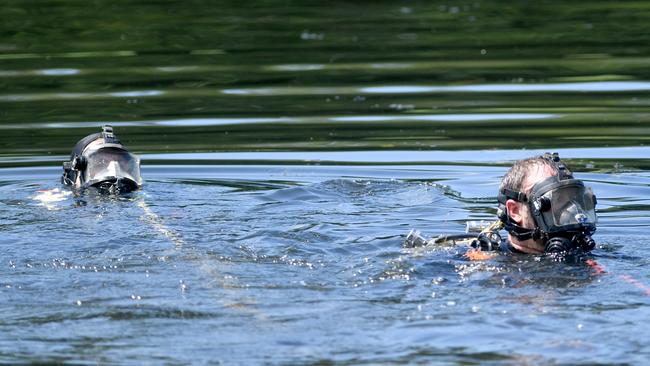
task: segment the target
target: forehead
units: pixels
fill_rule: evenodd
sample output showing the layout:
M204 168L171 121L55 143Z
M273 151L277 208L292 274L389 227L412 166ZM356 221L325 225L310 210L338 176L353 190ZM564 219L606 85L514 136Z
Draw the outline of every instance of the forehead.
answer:
M524 182L523 188L526 193L530 192L535 184L551 176L555 175L555 171L550 167L546 165L540 165L536 164L529 167L528 173Z

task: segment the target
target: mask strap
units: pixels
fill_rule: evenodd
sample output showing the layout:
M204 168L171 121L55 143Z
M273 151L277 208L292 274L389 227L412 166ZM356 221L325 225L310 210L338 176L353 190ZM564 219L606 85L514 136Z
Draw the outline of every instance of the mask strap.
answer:
M71 164L70 162L64 162L63 165L63 169L64 171L62 176L61 177L61 182L66 185L73 185L76 178L77 172L72 169Z
M524 228L512 222L509 216L505 207L505 202L507 198L516 199L513 195L508 196L507 192L503 192L505 193L500 193L498 199L500 203L497 215L500 221L503 225L503 228L519 240L524 241L530 239L537 239L541 238L542 234L539 228L530 229ZM525 197L525 195L519 192L514 192L517 193Z
M504 229L519 240L523 241L531 239L537 239L541 238L541 233L539 228L531 229L527 229L513 223L509 220L504 223Z
M497 198L498 202L499 202L505 205L505 204L508 199L512 199L518 202L522 202L523 203L528 202L528 198L526 194L517 191L511 190L507 188L503 188L499 193Z

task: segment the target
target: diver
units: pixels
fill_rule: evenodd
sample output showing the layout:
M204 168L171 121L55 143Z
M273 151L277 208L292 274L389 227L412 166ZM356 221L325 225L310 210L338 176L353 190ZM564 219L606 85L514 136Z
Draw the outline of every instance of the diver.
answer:
M591 189L579 179L575 179L571 171L556 153L546 154L517 161L505 175L499 187L497 221L485 228L478 234L443 235L428 241L413 231L406 237L405 246L410 247L433 244L451 243L456 245L466 243L475 248L485 251L498 250L517 253L544 253L565 254L590 251L596 246L592 236L596 229L597 216L595 210L596 198ZM497 231L503 228L508 232L507 240L503 240Z
M102 132L89 135L80 140L75 146L70 155L70 160L63 163L63 173L61 179L61 183L81 190L91 188L95 188L102 193L116 194L130 192L141 188L143 183L140 173L140 159L125 148L114 134L112 126L106 125L102 127Z

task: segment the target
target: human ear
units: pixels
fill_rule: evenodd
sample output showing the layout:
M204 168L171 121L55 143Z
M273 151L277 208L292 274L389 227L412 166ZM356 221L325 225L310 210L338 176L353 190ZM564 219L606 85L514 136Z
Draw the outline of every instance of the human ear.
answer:
M520 225L522 224L523 220L522 214L521 211L521 205L517 202L511 199L507 199L505 207L506 205L507 212L511 219L516 223Z

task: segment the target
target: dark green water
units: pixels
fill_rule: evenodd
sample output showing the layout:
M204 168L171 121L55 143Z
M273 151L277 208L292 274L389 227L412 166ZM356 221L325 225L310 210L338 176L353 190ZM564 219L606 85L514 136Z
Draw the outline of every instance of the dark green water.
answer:
M649 1L533 2L379 1L349 2L281 1L3 1L0 10L0 305L0 363L134 364L647 364L650 271L646 256L650 193L650 44ZM600 275L583 263L554 263L539 257L503 258L475 264L462 257L462 249L434 248L414 252L401 247L405 234L414 227L428 234L463 232L466 220L493 219L497 184L511 161L546 151L559 151L599 197L596 260L608 270ZM44 205L38 191L57 188L61 165L77 140L111 123L122 141L143 159L144 190L126 198L69 195Z
M650 7L646 2L592 2L588 4L515 2L507 5L496 2L447 3L417 2L312 3L263 1L254 3L189 1L106 2L44 1L36 3L6 1L0 12L3 19L0 49L2 155L66 155L74 142L102 122L115 123L136 152L422 150L569 148L625 146L643 147L648 137L650 78L650 43L647 38Z

